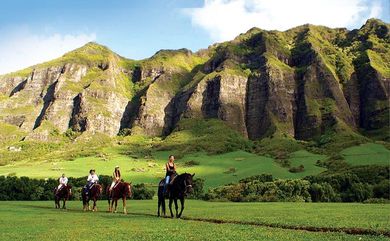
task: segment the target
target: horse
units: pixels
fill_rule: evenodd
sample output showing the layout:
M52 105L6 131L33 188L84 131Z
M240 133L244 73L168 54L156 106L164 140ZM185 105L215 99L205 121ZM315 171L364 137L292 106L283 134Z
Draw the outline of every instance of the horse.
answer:
M63 186L60 190L55 189L54 193L55 207L57 209L61 208L60 207L60 201L63 200L63 204L62 208L65 209L66 209L66 202L70 197L72 195L71 191L72 187L71 185L65 185L67 186Z
M106 191L108 195L108 212L113 212L113 206L115 202L115 207L114 212L116 213L118 199L122 198L123 202L123 210L125 214L127 214L126 203L126 198L129 197L129 199L132 195L132 191L131 184L126 182L118 182L114 187L110 194L109 188L111 187L107 187ZM110 202L111 200L112 198L112 202Z
M172 210L172 203L174 200L176 213L176 218L180 218L184 209L184 203L186 194L192 192L193 178L195 174L184 173L175 177L171 183L168 189L169 205L170 212L172 219L174 216ZM165 179L163 179L159 182L158 193L158 209L157 216L160 217L160 207L161 207L163 215L166 216L165 205L165 194L163 190L164 189ZM178 208L177 199L179 199L181 203L181 209L178 214Z
M97 211L96 203L101 194L103 189L101 185L96 183L91 188L88 193L88 196L85 191L84 189L82 192L83 210L84 211L86 211L91 210L89 205L89 201L92 200L93 200L93 206L92 211Z

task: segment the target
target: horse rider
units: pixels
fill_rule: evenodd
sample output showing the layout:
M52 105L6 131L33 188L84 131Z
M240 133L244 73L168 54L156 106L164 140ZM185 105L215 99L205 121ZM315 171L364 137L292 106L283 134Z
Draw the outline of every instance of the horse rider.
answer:
M99 179L97 175L96 174L94 169L92 169L88 172L90 173L87 179L87 183L85 187L86 191L87 196L90 189L91 189L93 185L99 181Z
M61 177L59 179L59 184L57 188L57 192L59 192L60 191L62 187L66 187L68 182L68 178L66 177L64 173L63 173Z
M165 194L168 191L167 188L174 175L176 174L176 166L174 162L175 159L173 155L170 155L169 158L168 162L167 162L165 167L166 171L165 183L163 191Z
M109 189L110 194L113 188L114 188L116 184L120 182L121 178L121 174L119 168L119 166L116 166L113 173L113 177L112 175L113 179L111 185Z

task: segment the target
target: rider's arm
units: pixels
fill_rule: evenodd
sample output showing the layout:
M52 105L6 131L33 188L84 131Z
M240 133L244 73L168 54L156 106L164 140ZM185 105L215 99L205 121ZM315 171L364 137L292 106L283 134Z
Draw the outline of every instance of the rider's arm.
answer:
M174 172L176 172L176 166L175 162L173 166L174 168Z
M87 179L88 182L92 181L93 179L91 174L90 174Z

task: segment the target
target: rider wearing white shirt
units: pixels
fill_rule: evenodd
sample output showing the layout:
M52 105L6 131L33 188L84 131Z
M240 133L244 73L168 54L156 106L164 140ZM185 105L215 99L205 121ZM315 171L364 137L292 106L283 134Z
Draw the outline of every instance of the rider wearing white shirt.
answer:
M61 189L62 187L67 185L68 181L68 178L64 175L66 174L62 174L62 175L59 179L59 184L57 188L57 191Z
M88 182L97 183L99 180L98 176L93 172L93 174L89 174L88 178L87 179Z
M99 179L97 175L96 174L94 169L91 169L89 173L91 174L88 175L87 182L88 182L86 186L86 193L88 193L92 186L99 181Z

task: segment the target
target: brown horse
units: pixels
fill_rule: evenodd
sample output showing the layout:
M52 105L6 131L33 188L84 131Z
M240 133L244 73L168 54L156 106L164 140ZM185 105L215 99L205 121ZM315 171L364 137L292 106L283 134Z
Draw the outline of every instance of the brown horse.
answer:
M109 212L113 212L113 206L115 202L115 207L114 212L116 213L118 199L122 198L123 202L123 210L125 214L127 214L126 205L126 198L129 197L129 199L132 195L132 191L131 184L126 182L118 182L114 187L111 192L110 194L108 186L106 190L108 195L108 210Z
M54 192L55 208L59 209L60 207L60 201L63 200L63 204L62 208L65 209L66 209L66 202L70 197L72 195L71 191L72 187L71 185L68 185L64 186L57 191L57 189L56 188Z
M97 211L97 208L96 203L101 194L103 189L101 185L96 183L91 188L88 193L88 196L85 191L84 189L82 192L83 210L84 211L86 211L91 210L89 205L89 201L92 200L93 202L93 206L92 211Z

